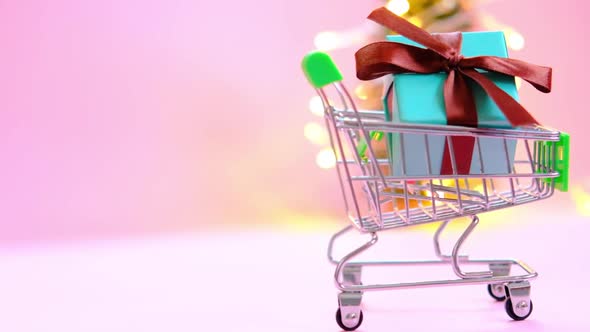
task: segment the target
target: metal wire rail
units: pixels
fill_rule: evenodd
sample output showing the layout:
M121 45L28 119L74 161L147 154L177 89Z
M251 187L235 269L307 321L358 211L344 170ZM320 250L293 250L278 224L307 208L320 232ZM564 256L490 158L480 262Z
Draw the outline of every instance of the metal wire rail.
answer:
M534 128L513 130L472 128L428 125L412 125L392 123L381 120L376 113L351 110L339 111L328 104L324 91L318 91L327 104L326 115L334 150L338 158L338 166L343 192L347 192L348 206L355 207L349 213L353 222L361 231L370 232L412 224L437 221L490 211L531 202L550 197L554 191L553 179L560 175L555 169L556 144L546 151L540 142L558 142L561 133L542 128ZM414 146L416 150L423 151L429 171L422 174L406 174L408 169L405 158L404 144L400 144L401 166L397 175L391 172L391 160L377 159L371 145L367 146L369 157L364 159L358 153L359 143L365 141L369 130L399 135L399 140L403 142L405 135L421 136L424 146ZM429 148L429 138L437 135L447 137L474 137L480 168L480 174L457 174L457 165L451 152L453 174L443 175L434 173ZM506 171L498 173L485 173L486 165L481 143L483 139L500 141L503 148L504 160L498 160L506 165ZM363 184L362 191L371 202L363 214L358 206L358 188L354 188L354 182ZM526 152L521 160L511 160L508 142L516 143ZM402 200L407 208L386 213L379 207L386 203L392 203ZM354 105L343 86L336 82L336 87L346 105ZM352 158L344 158L348 152L344 149L342 135L348 142L350 147L348 151ZM429 205L421 204L411 209L408 203L413 200ZM472 180L478 180L482 185L475 187L469 185ZM450 151L454 149L452 140L447 139Z

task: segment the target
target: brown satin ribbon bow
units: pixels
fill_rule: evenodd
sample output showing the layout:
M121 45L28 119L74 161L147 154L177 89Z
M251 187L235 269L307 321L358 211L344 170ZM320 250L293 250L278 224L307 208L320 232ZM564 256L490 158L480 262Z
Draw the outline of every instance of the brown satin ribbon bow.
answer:
M394 42L375 42L364 47L355 53L357 77L362 80L370 80L389 74L414 73L424 74L442 72L449 72L444 85L444 99L448 124L476 127L478 122L475 102L467 82L468 78L479 85L495 103L514 127L539 124L521 105L484 75L476 70L476 68L521 78L528 82L541 92L548 93L551 89L551 68L539 66L513 59L490 56L481 56L465 58L461 54L462 34L458 32L432 35L382 7L372 12L368 18L427 48L422 48ZM465 160L456 160L459 174L468 174L472 154L461 153ZM452 174L452 170L445 166L445 159L449 159L446 151L441 174ZM463 147L466 142L456 142Z

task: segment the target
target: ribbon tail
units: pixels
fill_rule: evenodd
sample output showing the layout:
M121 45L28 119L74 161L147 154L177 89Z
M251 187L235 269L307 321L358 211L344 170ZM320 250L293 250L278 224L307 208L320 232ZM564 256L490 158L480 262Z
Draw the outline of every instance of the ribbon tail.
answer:
M544 93L548 93L551 91L552 75L552 68L549 67L539 66L515 59L495 57L496 56L478 56L480 57L464 58L461 63L464 68L478 68L493 72L499 73L511 76L519 77L526 81L538 90Z
M475 146L475 138L467 136L451 136L446 138L440 173L442 175L450 175L457 174L461 175L470 174L471 165Z
M456 70L451 70L444 85L444 96L447 119L447 124L473 127L477 127L478 120L475 102L469 87L464 76ZM441 175L461 174L469 174L475 143L475 138L467 136L451 136L446 139L441 168Z
M472 127L477 127L478 120L475 102L473 96L465 78L461 73L456 70L451 70L444 84L444 97L447 120L447 124Z
M461 72L479 85L501 110L513 127L532 125L539 124L537 120L522 106L509 95L501 89L496 86L492 81L482 74L473 69L461 69Z

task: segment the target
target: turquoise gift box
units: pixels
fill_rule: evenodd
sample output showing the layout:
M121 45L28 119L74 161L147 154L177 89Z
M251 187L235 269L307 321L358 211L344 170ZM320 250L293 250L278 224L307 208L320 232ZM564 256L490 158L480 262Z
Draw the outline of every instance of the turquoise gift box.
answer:
M406 123L447 125L443 92L443 88L447 72L429 74L406 73L393 75L393 81L386 90L384 101L386 120L397 123ZM402 143L405 162L405 175L440 175L440 171L445 147L445 136L428 135L428 144L431 168L429 173L424 134L402 134L388 134L387 138L391 152L389 157L392 168L392 175L399 176L404 174L402 166ZM516 148L516 140L506 140L509 161L507 164L507 154L503 140L488 138L479 138L481 154L485 167L482 173L480 155L476 146L471 158L470 174L505 174L511 172ZM503 32L466 32L462 34L463 39L461 53L464 57L487 56L509 57ZM488 95L477 84L468 81L475 100L478 118L478 127L497 128L513 128L505 116ZM514 77L496 73L480 71L517 101L519 100ZM422 46L402 36L388 36L386 40L421 47ZM462 153L456 149L455 154Z

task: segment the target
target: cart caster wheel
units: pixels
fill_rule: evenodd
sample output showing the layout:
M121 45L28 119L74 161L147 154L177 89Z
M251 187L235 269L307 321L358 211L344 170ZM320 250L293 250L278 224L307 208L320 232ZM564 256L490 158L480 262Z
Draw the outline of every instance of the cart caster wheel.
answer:
M359 311L359 315L357 323L353 326L350 327L344 324L343 322L340 308L339 308L336 313L336 321L340 328L345 331L353 331L357 329L362 323L363 319L363 315L362 311ZM352 320L355 317L351 317Z
M506 298L505 288L503 284L488 284L487 288L489 295L497 301L504 301Z
M524 320L529 317L532 312L533 308L533 304L532 300L529 300L529 304L527 305L524 301L518 304L517 306L521 305L521 309L519 311L521 312L516 313L513 308L512 301L510 298L505 302L505 309L508 315L514 320L519 321Z

